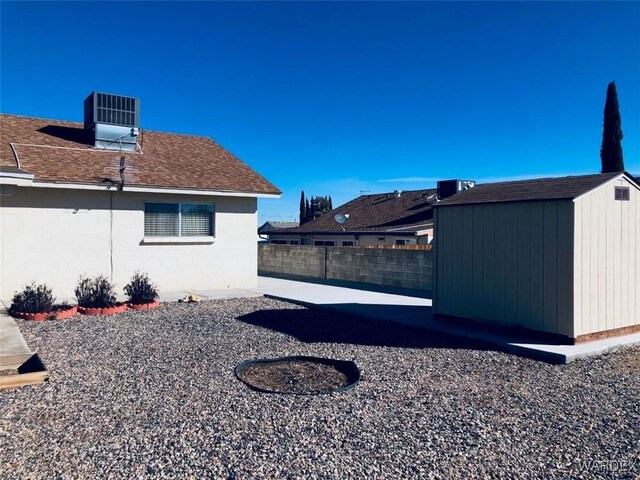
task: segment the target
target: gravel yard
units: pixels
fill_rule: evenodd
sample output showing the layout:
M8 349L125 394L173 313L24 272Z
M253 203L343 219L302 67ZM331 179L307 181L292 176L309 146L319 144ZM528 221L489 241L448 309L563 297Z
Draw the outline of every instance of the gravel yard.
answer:
M342 479L503 478L640 478L640 349L632 349L563 366L551 365L494 352L403 326L364 321L263 298L203 302L199 304L163 304L159 309L102 317L77 316L70 320L18 323L30 347L39 352L52 373L48 384L0 392L0 479L36 478L210 478L233 479L276 478ZM356 361L362 372L362 382L351 391L321 396L276 395L254 392L234 377L233 368L245 359L306 354Z

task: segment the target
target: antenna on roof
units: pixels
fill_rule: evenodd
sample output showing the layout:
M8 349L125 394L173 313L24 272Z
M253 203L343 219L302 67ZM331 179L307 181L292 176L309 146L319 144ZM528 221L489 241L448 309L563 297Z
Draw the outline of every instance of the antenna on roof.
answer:
M125 175L124 173L126 168L125 164L125 160L126 160L125 156L121 156L119 169L120 177L121 181L118 189L121 191L123 190L125 183Z

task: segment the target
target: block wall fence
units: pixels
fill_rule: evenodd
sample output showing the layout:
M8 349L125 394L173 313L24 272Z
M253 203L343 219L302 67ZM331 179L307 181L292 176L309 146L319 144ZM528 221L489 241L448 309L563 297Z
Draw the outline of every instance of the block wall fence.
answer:
M324 247L292 245L258 244L258 273L288 275L318 279L349 281L385 286L429 291L433 290L433 252L425 250L376 249L351 247Z

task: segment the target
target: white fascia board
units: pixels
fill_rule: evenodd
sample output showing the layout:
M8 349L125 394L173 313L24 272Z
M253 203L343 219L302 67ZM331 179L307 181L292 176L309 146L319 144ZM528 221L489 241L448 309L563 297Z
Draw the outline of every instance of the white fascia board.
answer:
M30 174L18 173L6 172L2 172L0 175L0 184L4 185L27 186L31 186L33 182L34 175Z
M154 193L182 194L191 195L225 196L234 197L268 198L280 198L281 194L254 193L248 192L219 191L201 190L175 189L171 189L147 187L130 187L125 185L123 191L127 192Z
M272 194L244 192L199 190L167 188L141 187L129 186L125 185L122 191L126 192L147 193L173 194L236 197L261 198L280 198L281 194ZM105 191L117 189L117 184L107 185L66 184L62 183L35 182L30 186L42 188L54 188L78 190L86 190Z

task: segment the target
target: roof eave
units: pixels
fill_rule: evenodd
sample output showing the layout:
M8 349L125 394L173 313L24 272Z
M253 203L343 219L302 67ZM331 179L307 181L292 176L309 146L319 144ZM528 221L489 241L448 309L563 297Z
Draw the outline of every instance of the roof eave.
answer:
M220 190L208 190L170 187L153 187L129 185L125 185L121 190L125 192L170 194L197 195L235 197L265 198L280 198L282 192L264 192L242 191ZM40 188L54 188L76 190L85 190L104 191L111 190L118 187L118 182L100 185L96 184L70 183L38 181L33 181L29 186Z
M34 175L23 171L10 172L4 171L0 171L0 185L28 186L31 186L33 183Z

